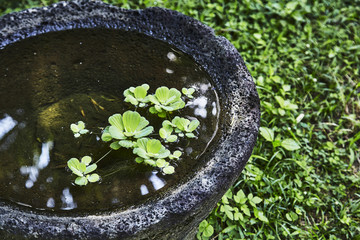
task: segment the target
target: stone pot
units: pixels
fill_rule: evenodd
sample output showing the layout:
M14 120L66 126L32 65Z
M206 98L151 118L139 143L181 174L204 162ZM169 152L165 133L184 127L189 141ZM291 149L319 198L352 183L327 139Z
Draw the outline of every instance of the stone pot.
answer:
M11 44L37 35L64 30L86 28L118 29L140 33L173 45L194 59L210 76L219 96L222 114L219 126L220 135L218 141L210 147L202 157L208 159L196 173L180 181L178 185L170 189L160 197L125 209L84 213L58 212L42 211L15 204L6 200L0 200L0 235L7 239L165 239L194 239L199 224L211 211L226 191L239 176L251 154L258 134L260 116L259 99L253 80L240 55L232 44L223 37L214 35L214 30L200 22L175 11L159 8L150 8L142 10L127 10L112 6L99 1L76 0L69 2L62 2L46 7L8 14L0 18L0 50Z

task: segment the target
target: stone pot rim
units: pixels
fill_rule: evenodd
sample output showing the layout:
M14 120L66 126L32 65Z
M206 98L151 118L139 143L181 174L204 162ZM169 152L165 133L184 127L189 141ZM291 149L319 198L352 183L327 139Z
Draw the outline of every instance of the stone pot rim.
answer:
M55 213L35 210L5 202L0 200L0 229L9 228L9 232L21 233L29 236L56 237L68 236L82 238L96 238L105 237L109 238L133 236L141 233L143 237L152 229L156 229L159 234L172 224L171 216L183 216L187 219L198 217L204 218L208 212L202 210L204 203L204 199L212 199L206 203L207 207L212 208L225 192L236 180L250 156L256 141L260 122L259 99L255 85L240 55L234 46L222 36L216 36L213 29L192 18L172 10L160 8L149 8L141 10L131 10L123 9L98 1L76 0L68 2L60 2L47 7L30 9L5 15L0 18L0 50L8 45L30 37L51 32L83 28L96 28L119 29L138 32L173 45L190 56L205 69L213 80L220 97L224 118L220 127L221 134L219 142L215 150L209 153L210 160L199 170L197 174L188 179L180 186L173 188L160 198L125 210L103 211L89 214Z

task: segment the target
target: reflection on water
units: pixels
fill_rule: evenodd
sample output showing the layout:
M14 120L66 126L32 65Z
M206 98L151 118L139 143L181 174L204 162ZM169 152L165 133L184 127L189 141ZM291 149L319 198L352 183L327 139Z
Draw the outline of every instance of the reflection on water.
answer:
M166 181L163 179L157 176L158 172L159 171L152 171L151 175L148 180L150 181L153 187L156 191L162 188L166 185ZM143 183L140 187L140 189L141 195L145 195L149 193L148 187L144 184Z
M49 198L46 204L47 207L50 208L54 208L55 206L55 200L53 198Z
M5 113L5 118L1 119L0 122L0 140L8 133L17 125L17 121L16 121L10 116L6 114Z
M145 195L149 193L149 191L146 185L142 184L144 185L141 185L140 189L141 193L141 195Z
M75 203L72 194L70 192L69 188L65 188L62 193L61 197L62 205L62 210L70 210L76 208L77 206L76 201Z
M170 74L174 73L174 70L167 68L166 67L166 72Z
M216 116L217 112L217 107L216 102L212 102L212 107L213 107L212 111L212 115L215 116Z
M152 184L155 190L158 190L164 187L165 185L165 180L161 178L160 179L157 175L158 172L157 171L153 171L151 176L150 176L149 180Z
M48 165L50 161L50 151L53 147L53 143L54 142L50 141L42 144L42 147L40 156L39 157L37 153L34 154L34 165L29 167L27 166L22 166L20 169L21 174L24 175L29 175L29 179L27 180L25 184L26 188L31 188L37 180L40 170L41 170L48 166Z
M172 52L168 52L167 55L167 57L170 61L175 62L177 59L176 55Z

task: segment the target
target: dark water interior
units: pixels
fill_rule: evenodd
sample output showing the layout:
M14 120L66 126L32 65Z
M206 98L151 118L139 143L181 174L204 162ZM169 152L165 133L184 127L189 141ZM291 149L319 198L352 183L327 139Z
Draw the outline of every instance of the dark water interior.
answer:
M136 204L162 193L192 172L203 162L199 158L216 134L218 121L219 109L218 99L208 76L190 57L164 43L140 34L115 30L93 29L91 30L75 30L46 34L27 39L0 50L0 199L35 208L54 211L69 210L73 211L104 210ZM165 85L179 90L183 87L193 87L197 90L193 99L185 109L171 115L191 116L196 117L200 122L198 139L180 141L178 147L169 147L170 150L181 149L184 153L182 159L174 162L176 174L164 176L160 173L154 172L152 168L135 163L132 151L121 149L110 153L98 165L97 173L102 177L101 182L81 187L73 185L75 176L66 169L66 162L73 157L79 158L89 154L95 161L109 151L109 143L105 143L100 140L101 128L108 125L107 119L110 115L128 110L135 110L133 106L123 102L123 91L130 86L137 86L144 83L150 84L150 93L154 93L157 87ZM93 134L74 138L69 126L80 120L84 121L87 127ZM148 119L158 133L160 122L153 123L158 118L144 110L139 113Z

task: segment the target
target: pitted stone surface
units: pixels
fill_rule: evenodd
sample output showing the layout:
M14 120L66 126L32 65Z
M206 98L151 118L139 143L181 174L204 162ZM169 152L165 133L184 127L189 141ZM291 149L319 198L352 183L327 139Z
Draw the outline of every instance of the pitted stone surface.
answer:
M203 155L209 160L197 173L170 190L160 198L148 202L125 210L84 214L58 213L42 212L0 201L0 235L8 238L25 239L37 238L44 239L192 239L198 225L209 213L225 192L238 177L250 156L257 138L260 116L258 95L250 74L235 47L225 38L216 36L211 28L196 20L174 11L158 8L150 8L142 10L125 10L97 1L79 0L70 2L62 2L46 7L9 14L0 18L0 50L10 44L32 36L55 31L83 28L96 28L119 29L142 33L175 46L190 56L206 70L212 79L218 92L224 117L220 123L221 138Z

